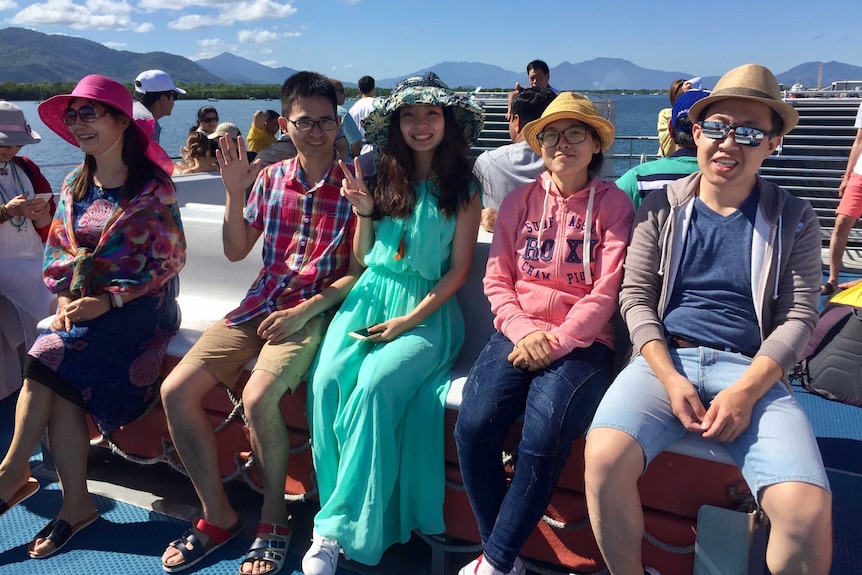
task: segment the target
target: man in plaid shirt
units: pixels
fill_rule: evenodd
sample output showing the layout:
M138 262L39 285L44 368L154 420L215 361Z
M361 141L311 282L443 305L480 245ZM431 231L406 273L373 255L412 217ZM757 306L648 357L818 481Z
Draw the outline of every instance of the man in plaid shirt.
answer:
M242 564L240 573L275 571L283 564L290 532L283 497L289 449L288 436L279 406L282 395L297 388L312 362L335 307L343 300L362 270L351 249L356 222L349 203L339 195L343 174L333 145L339 126L335 90L327 78L313 72L299 72L284 81L280 126L297 148L297 156L261 169L259 164L248 165L243 143L222 137L218 159L227 195L223 229L224 253L231 262L245 259L263 233L263 267L240 305L207 330L164 382L160 391L173 442L202 502L203 516L180 538L170 543L161 560L168 573L186 569L241 531L241 521L227 499L218 469L216 439L200 401L217 383L233 389L248 360L257 358L251 375L241 394L256 463L263 479L264 498L258 535ZM244 193L254 183L247 205Z

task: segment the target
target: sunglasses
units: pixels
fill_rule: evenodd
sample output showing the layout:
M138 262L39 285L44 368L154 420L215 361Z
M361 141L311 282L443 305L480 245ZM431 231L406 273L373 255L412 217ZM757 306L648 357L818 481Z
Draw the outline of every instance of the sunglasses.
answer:
M203 117L201 121L205 123L207 123L218 122L219 118L217 117Z
M581 143L585 141L587 133L587 127L583 126L573 126L561 132L556 130L550 130L542 132L537 135L537 139L542 146L548 148L556 146L559 142L560 134L564 136L568 143L573 145Z
M73 126L79 118L84 123L93 123L101 116L92 105L85 105L76 110L72 108L67 108L64 113L63 120L64 124L68 126Z
M734 135L734 140L737 144L754 147L759 146L765 137L776 135L755 128L743 126L716 121L702 121L698 123L702 130L702 134L708 138L715 140L724 140L732 131Z

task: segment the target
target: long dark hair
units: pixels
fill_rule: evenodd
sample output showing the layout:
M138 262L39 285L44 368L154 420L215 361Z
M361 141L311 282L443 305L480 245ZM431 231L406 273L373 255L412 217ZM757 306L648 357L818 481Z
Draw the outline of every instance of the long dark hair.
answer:
M375 203L374 218L379 219L385 216L400 217L409 217L416 205L416 193L412 177L414 166L413 154L404 139L400 127L400 109L393 114L386 145L382 153L375 180L372 185ZM464 139L457 121L450 107L443 107L445 125L443 139L433 153L432 168L436 174L439 194L437 204L442 213L450 217L456 214L459 208L469 204L471 183L475 181L468 159L469 145Z
M123 139L122 159L128 171L127 179L122 191L122 197L134 197L154 178L164 179L170 177L145 154L146 150L141 146L132 126L134 120L112 106L99 102L106 112L116 120L124 118L129 118L129 126L124 130ZM88 153L85 157L81 171L74 185L73 197L77 202L84 198L93 182L96 169L96 158Z

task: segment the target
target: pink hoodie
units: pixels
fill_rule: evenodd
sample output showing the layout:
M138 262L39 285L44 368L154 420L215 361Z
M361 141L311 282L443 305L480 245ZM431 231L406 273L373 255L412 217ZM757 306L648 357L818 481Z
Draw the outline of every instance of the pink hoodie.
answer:
M614 348L614 329L610 319L617 308L625 255L634 216L633 204L628 196L611 182L594 176L584 188L564 200L546 170L532 183L519 187L506 196L499 212L484 280L485 292L495 315L494 326L515 343L536 330L550 331L559 339L559 345L553 346L553 361L577 348L589 347L595 340ZM583 252L585 234L589 234L592 251Z

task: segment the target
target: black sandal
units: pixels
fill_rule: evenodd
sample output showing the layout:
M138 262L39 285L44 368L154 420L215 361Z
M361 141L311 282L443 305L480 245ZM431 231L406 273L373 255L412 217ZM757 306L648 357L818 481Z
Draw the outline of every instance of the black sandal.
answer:
M821 285L821 296L831 296L835 293L836 289L835 285L828 281Z

